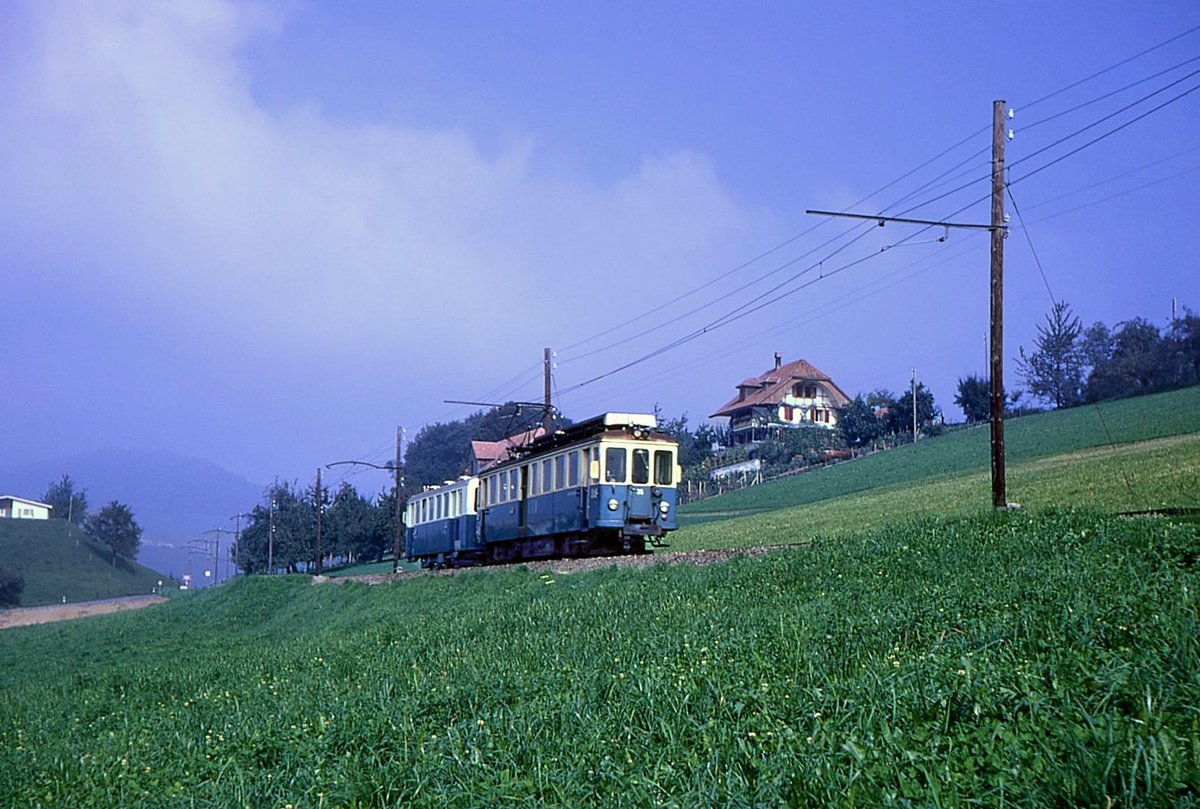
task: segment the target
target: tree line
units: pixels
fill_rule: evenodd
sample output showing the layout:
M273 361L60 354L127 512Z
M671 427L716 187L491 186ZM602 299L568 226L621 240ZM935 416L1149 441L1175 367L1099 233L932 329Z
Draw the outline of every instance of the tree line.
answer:
M344 482L332 493L324 489L318 493L315 485L301 490L297 484L275 483L267 489L263 502L254 506L248 514L248 525L241 531L232 551L235 563L244 573L296 572L314 569L317 559L316 531L318 508L321 516L321 558L323 563L336 561L353 562L381 560L392 551L395 533L395 491L381 493L372 501L359 494L351 484Z
M59 481L50 483L42 497L42 501L52 507L52 517L65 520L70 524L81 528L87 534L110 549L114 563L119 556L131 561L135 560L141 543L142 529L138 524L130 507L116 500L112 500L93 514L89 508L86 489L79 487L65 472Z
M1174 318L1164 331L1142 317L1120 322L1111 328L1100 320L1085 328L1067 302L1057 302L1038 327L1033 350L1027 354L1023 346L1019 351L1018 370L1031 395L1056 409L1180 388L1200 383L1200 317L1185 306L1183 316Z

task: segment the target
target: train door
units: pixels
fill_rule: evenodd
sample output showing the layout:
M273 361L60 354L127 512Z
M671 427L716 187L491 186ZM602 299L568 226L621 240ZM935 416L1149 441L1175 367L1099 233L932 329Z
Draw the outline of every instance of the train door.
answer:
M528 472L529 466L520 466L513 470L513 473L517 475L519 479L519 491L517 536L525 536L528 514L527 512L529 495L529 482L530 476Z
M650 449L643 447L638 447L631 450L629 476L630 484L627 501L628 517L633 519L642 520L653 518L654 514L650 484L651 474Z

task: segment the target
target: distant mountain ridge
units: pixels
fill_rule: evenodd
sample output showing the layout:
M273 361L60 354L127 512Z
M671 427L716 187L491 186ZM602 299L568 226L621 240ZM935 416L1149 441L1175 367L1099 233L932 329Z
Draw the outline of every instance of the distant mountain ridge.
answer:
M112 449L95 451L0 468L0 493L39 499L53 482L68 474L76 485L86 490L89 508L92 513L114 499L130 507L143 531L142 547L137 561L155 570L179 576L191 571L199 582L210 565L193 551L190 555L186 546L212 528L234 529L233 515L248 511L261 501L265 486L256 485L204 459L187 457L165 450ZM227 558L233 535L221 535L221 579L231 570Z

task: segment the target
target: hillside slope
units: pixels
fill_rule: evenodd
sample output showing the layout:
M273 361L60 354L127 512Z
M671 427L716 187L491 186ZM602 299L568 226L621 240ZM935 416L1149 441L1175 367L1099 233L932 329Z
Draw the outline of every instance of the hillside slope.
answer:
M77 528L71 528L62 520L35 521L0 519L0 559L6 565L22 571L25 583L21 606L35 606L55 603L85 601L129 595L150 594L164 577L161 573L120 558L114 563L108 549L88 537Z
M159 450L116 449L86 452L71 456L0 468L0 491L38 499L51 483L68 474L77 485L85 489L92 512L114 499L129 506L144 532L138 562L177 576L189 571L188 543L214 527L234 529L229 515L247 511L261 500L263 488L217 466L208 461ZM204 566L203 560L195 559L197 569ZM221 544L228 549L228 539Z
M700 520L754 514L953 475L990 470L990 430L985 424L865 457L849 462L692 503L680 508L684 524ZM1009 467L1031 460L1107 446L1116 446L1172 436L1200 433L1200 385L1183 390L1023 417L1006 422L1006 459Z

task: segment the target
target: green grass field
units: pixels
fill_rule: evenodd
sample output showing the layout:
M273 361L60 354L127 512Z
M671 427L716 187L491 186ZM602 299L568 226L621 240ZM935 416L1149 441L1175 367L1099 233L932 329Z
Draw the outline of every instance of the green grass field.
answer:
M114 565L109 549L86 536L78 527L69 527L64 520L41 521L0 519L0 563L22 571L25 583L21 606L35 606L61 602L64 598L69 602L87 601L120 596L151 593L159 580L165 580L163 575L119 557Z
M692 503L681 508L681 520L687 525L790 508L860 493L879 491L981 472L990 480L990 429L984 425L807 473ZM1200 434L1200 385L1179 391L1028 416L1006 422L1006 461L1013 481L1008 488L1010 501L1047 502L1022 489L1018 474L1011 473L1033 460L1184 435ZM1149 502L1158 494L1174 494L1147 480L1144 498L1135 484L1134 495L1123 500L1132 508L1151 508L1161 504ZM1087 457L1087 462L1108 463L1107 474L1123 480L1122 469L1110 467L1121 451L1114 448L1109 456L1102 451ZM1180 506L1197 505L1197 485L1180 493ZM1058 504L1107 509L1109 504L1083 498L1082 502L1050 501ZM915 508L925 508L927 498L914 489L912 501ZM990 507L990 483L985 483L982 506ZM959 509L952 504L947 513L958 513Z
M1114 513L1169 508L1200 508L1200 432L1117 446L1101 447L1011 464L1007 474L1009 500L1033 512L1064 505ZM706 549L803 542L817 536L842 536L922 516L964 516L985 513L991 509L990 469L888 485L750 516L712 515L708 521L698 521L671 536L672 550Z
M714 566L606 570L568 576L509 570L426 577L375 587L353 584L312 586L304 577L246 579L142 611L54 626L6 630L0 641L0 804L16 806L478 806L482 805L1183 806L1200 800L1200 622L1197 526L1062 513L1011 514L904 524L854 537Z

